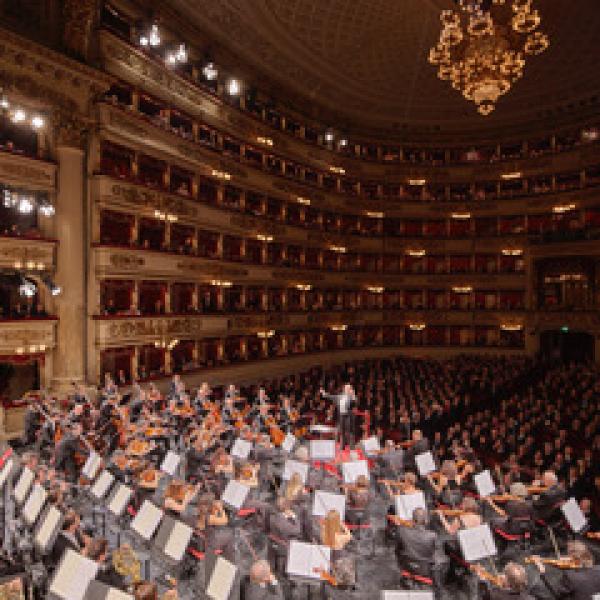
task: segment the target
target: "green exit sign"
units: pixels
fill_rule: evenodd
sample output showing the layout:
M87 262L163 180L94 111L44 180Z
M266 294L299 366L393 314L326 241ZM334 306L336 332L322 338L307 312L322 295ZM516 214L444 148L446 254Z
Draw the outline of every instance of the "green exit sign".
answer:
M567 326L562 326L561 328L561 332L566 333L570 332L569 331L569 327Z

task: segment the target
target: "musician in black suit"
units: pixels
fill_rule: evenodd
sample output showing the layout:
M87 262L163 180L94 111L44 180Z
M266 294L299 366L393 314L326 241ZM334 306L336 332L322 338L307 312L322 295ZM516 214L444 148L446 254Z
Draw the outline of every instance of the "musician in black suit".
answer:
M76 424L72 426L71 430L66 432L59 441L56 447L54 455L54 465L56 469L64 471L69 481L75 481L77 477L77 466L75 460L75 456L78 446L78 439L82 432L82 428L80 424Z
M510 561L505 567L503 573L503 577L506 583L506 588L491 588L488 593L487 600L533 600L533 596L527 592L528 586L528 578L525 569L520 565Z
M95 538L90 541L86 551L86 554L88 558L97 562L99 566L96 578L99 581L109 586L124 590L126 586L124 577L118 573L112 563L107 563L108 551L108 547L107 540L103 538Z
M328 400L335 402L335 406L337 415L338 429L338 433L342 446L352 446L354 439L355 422L354 415L354 410L357 405L356 393L350 384L345 384L341 394L328 394L321 388L321 395Z
M24 430L23 443L26 445L30 445L35 442L37 430L39 429L40 416L36 404L29 404L24 419Z
M580 600L591 600L595 595L600 593L600 566L594 566L593 557L585 544L579 541L570 541L567 547L568 557L576 568L567 568L561 571L561 578L557 584L548 580L545 567L539 557L534 557L534 562L540 571L541 577L553 592L555 597L559 599Z
M547 489L540 494L538 499L534 501L533 505L536 518L543 520L547 523L551 522L553 518L557 516L559 507L566 499L566 493L563 487L559 484L558 479L554 471L545 471L542 477L542 486Z
M81 552L84 545L84 540L79 530L80 518L78 514L73 510L69 510L65 516L62 529L56 539L52 552L54 562L58 562L68 548L77 552Z
M399 526L397 532L396 556L401 567L415 574L426 577L433 577L435 558L440 552L440 544L437 533L426 528L427 520L426 511L420 507L413 511L412 526Z

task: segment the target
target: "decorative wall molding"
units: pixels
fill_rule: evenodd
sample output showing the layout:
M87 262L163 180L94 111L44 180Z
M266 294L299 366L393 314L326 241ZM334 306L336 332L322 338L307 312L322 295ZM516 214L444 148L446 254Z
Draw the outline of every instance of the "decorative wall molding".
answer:
M22 320L0 322L0 354L15 354L20 352L25 353L35 353L44 352L53 348L56 344L56 327L57 321L52 319L26 319Z
M0 152L0 180L5 183L31 190L39 190L51 192L55 191L56 187L56 180L57 166L53 163L26 157L21 155L4 152Z
M34 263L35 267L30 267L29 270L39 270L38 265L43 264L46 271L55 269L55 252L56 242L39 239L27 239L16 237L10 237L0 236L0 268L11 269L17 268L27 270L28 263Z

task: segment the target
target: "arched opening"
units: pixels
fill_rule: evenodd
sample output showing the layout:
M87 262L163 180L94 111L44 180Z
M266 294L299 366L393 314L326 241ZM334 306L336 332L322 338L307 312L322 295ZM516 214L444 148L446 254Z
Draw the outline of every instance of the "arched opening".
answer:
M589 361L593 361L595 357L595 341L593 335L585 332L572 331L567 327L562 327L561 329L542 332L540 340L540 350L543 357L560 359L564 361L573 361L578 362Z

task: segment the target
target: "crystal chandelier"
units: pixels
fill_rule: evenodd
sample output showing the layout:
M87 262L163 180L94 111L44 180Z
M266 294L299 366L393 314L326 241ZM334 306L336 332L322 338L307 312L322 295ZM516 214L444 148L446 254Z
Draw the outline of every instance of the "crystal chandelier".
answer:
M466 99L474 102L482 115L488 115L492 112L499 97L508 92L515 81L522 77L526 55L536 55L542 53L549 45L548 36L537 30L541 20L539 12L532 8L532 0L459 0L459 10L443 10L441 14L442 29L438 43L429 52L429 62L438 67L438 78L450 81L453 88L461 92Z

